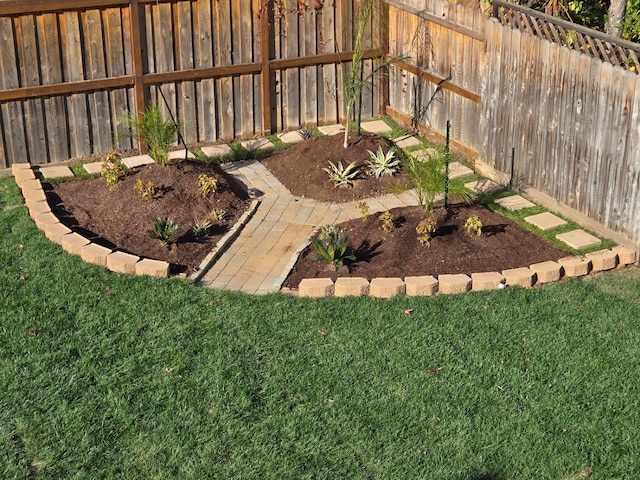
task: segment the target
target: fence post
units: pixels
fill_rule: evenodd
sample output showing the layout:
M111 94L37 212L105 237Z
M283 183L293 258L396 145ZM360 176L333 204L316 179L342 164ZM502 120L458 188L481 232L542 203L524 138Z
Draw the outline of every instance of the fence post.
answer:
M274 4L273 0L267 0L263 3L264 11L260 18L261 59L262 120L262 130L263 134L269 134L273 133L273 114L275 99L274 91L275 81L275 72L271 67L270 62L275 53L275 45L272 36L272 28L274 20Z
M381 42L382 56L380 61L384 62L388 60L389 54L389 5L383 0L381 0L380 10L379 41ZM380 79L379 106L379 115L386 116L386 108L389 103L389 68L387 67L381 72Z
M144 113L146 107L144 95L145 94L143 77L144 71L144 65L142 55L142 42L140 33L142 22L139 0L130 0L130 27L131 50L133 66L134 91L135 101L135 118L139 119L141 114ZM147 152L147 144L139 134L138 139L139 149L141 154Z

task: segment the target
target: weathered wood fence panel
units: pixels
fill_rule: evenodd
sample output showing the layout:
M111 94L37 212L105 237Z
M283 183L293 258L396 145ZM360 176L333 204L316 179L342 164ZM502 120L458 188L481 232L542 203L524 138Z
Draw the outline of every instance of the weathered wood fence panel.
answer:
M482 110L480 159L501 172L510 173L513 154L515 181L528 184L611 229L640 242L640 205L637 192L640 180L640 163L638 110L639 80L635 73L514 29L506 28L494 21L486 23L488 59L486 66Z
M303 125L333 123L342 120L342 78L349 68L354 31L351 26L363 0L340 0L333 2L300 2L293 0L109 0L75 1L5 0L0 7L0 170L16 162L44 163L98 154L114 146L123 150L138 148L137 140L125 136L124 113L136 114L153 103L160 106L166 118L173 114L183 125L183 138L191 145L298 128ZM378 80L371 80L363 94L363 117L367 118L379 113ZM364 64L365 75L372 71L382 50L370 22Z
M390 6L389 21L389 34L390 56L395 57L408 57L405 61L397 63L391 70L389 90L390 112L398 114L403 118L409 118L415 129L425 126L438 132L445 132L447 120L451 120L453 140L474 150L479 141L477 128L480 112L482 72L484 61L484 28L485 18L479 11L441 0L407 0L403 1L387 0Z

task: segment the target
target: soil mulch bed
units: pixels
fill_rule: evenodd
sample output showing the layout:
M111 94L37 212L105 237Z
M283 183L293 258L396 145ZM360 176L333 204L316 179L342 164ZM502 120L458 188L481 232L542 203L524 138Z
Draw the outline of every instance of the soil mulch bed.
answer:
M382 231L380 214L369 215L366 221L358 219L339 224L340 228L350 233L349 245L357 260L349 264L347 271L336 272L324 262L312 258L313 252L309 246L301 255L283 286L295 289L304 278L357 276L369 279L380 277L398 277L463 273L469 275L476 272L499 271L526 266L536 263L565 257L569 253L553 247L550 243L480 204L451 206L447 218L443 210L438 213L441 220L430 247L421 245L417 240L416 227L422 218L422 210L417 207L398 208L390 211L395 221L395 229L387 234ZM351 188L335 188L324 170L330 160L335 164L341 160L344 166L354 161L362 167L370 157L367 149L375 152L380 145L385 151L391 146L390 142L376 136L366 134L360 137L350 136L350 148L344 149L342 135L328 136L311 139L285 150L279 151L262 162L294 195L337 203L387 194L395 186L407 184L407 178L402 174L378 180L363 173ZM483 223L482 236L468 235L464 224L470 215L477 215Z
M140 256L169 262L171 274L192 273L211 250L248 207L251 201L240 185L213 163L194 160L171 161L167 166L152 164L132 169L113 187L109 187L104 179L100 178L51 184L45 184L45 190L52 210L65 225L96 243ZM182 226L168 243L150 237L146 231L153 229L155 220L160 217L168 217ZM199 239L195 238L190 228L194 221L209 218L213 210L226 210L226 216L222 222L211 221L213 225L209 236ZM218 190L207 197L203 197L198 186L198 177L202 174L217 178ZM140 192L133 187L139 178L144 182L152 182L156 189L156 193L152 201L145 201Z

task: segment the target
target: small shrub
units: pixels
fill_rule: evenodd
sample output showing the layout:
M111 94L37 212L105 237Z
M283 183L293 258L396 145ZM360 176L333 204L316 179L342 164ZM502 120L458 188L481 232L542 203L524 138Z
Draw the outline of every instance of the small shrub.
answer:
M176 141L181 125L171 119L163 120L160 107L156 105L152 105L138 118L126 111L123 116L123 121L127 125L128 129L127 135L134 136L134 131L146 141L149 150L149 154L159 165L166 165L168 161L168 154L170 146Z
M393 176L400 168L400 160L395 158L396 154L395 149L389 149L385 154L382 149L382 147L379 147L376 153L368 150L371 160L368 161L369 175L379 178L386 175Z
M122 161L120 155L115 150L111 150L102 157L101 176L105 179L108 186L114 186L126 172L126 167Z
M210 216L213 220L217 222L221 222L226 218L227 214L228 213L224 210L220 209L215 209L211 212Z
M468 234L471 235L474 233L479 236L482 234L482 229L483 225L481 219L476 215L472 215L466 220L465 224L465 228Z
M345 260L355 261L355 255L347 253L348 247L348 243L349 233L336 229L335 226L323 226L318 235L310 239L312 247L314 251L314 258L328 263L337 271L343 266Z
M156 191L155 187L151 181L145 183L140 179L138 179L133 187L140 192L142 196L145 201L149 201L153 200Z
M307 140L313 138L313 136L314 136L312 131L306 127L301 128L298 132L304 140Z
M429 247L433 234L437 228L437 224L433 216L428 216L420 222L416 228L417 238L421 245Z
M181 227L181 225L173 222L169 217L165 217L163 218L157 218L154 224L154 229L147 231L148 235L153 238L161 240L167 242L169 238L178 232Z
M361 200L358 204L358 209L360 210L363 221L366 221L368 217L369 213L369 206L366 202L362 201Z
M198 179L199 188L203 196L206 197L211 193L216 192L218 187L218 182L215 177L210 177L205 174L201 174Z
M196 238L201 238L209 234L210 230L211 230L212 224L208 219L198 219L200 220L195 220L191 226L191 230L193 234Z
M380 219L382 223L381 228L384 233L390 233L395 227L394 219L392 215L389 211L385 212L379 216L379 221Z
M329 175L330 180L333 182L335 187L348 187L352 185L354 180L358 175L360 173L355 161L350 164L346 167L343 166L341 161L336 165L329 161L330 167L323 168Z

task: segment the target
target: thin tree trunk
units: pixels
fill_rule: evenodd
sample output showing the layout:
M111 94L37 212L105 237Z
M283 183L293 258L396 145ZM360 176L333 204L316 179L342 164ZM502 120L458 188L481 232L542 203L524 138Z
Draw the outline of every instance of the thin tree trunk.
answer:
M610 6L608 10L608 19L605 25L605 30L607 34L617 37L621 37L623 30L623 24L626 12L627 0L611 0Z

